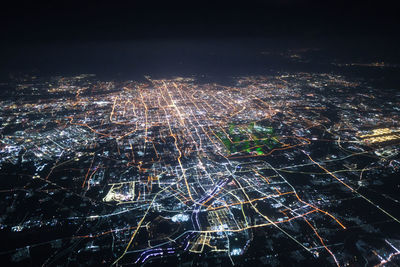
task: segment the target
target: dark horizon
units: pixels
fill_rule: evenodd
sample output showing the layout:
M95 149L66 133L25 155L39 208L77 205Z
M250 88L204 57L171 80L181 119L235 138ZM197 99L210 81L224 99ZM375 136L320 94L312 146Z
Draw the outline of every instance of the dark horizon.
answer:
M112 72L119 69L146 70L157 70L170 68L170 73L182 74L182 69L192 69L197 72L196 65L202 65L206 70L215 68L229 73L229 69L236 65L244 64L242 69L258 64L271 65L260 53L266 51L281 53L291 50L302 49L321 49L334 57L356 60L399 62L400 56L398 37L398 21L396 10L385 1L351 1L333 1L325 2L313 0L301 1L302 0L268 1L252 0L250 1L220 1L216 3L209 1L186 2L182 1L121 1L117 3L110 3L106 1L88 2L71 1L44 3L21 1L3 7L0 16L2 39L0 46L0 54L2 75L12 72L36 70L40 69L43 73L52 72L89 71L94 68L103 65Z
M396 10L385 1L351 1L332 1L328 2L312 0L304 1L296 0L276 1L220 1L216 3L209 1L194 2L174 1L121 1L113 5L107 1L87 2L82 3L75 1L49 3L45 4L21 1L3 9L0 20L3 26L2 35L4 43L42 43L58 41L86 42L91 41L128 41L159 38L168 39L182 39L193 38L198 39L219 38L285 38L290 37L303 38L311 40L354 37L361 36L383 36L396 39L398 21Z

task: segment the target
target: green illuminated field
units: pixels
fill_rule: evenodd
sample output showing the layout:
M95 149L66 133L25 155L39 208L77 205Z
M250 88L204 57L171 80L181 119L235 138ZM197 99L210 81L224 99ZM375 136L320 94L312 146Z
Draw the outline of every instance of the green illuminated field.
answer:
M236 152L255 153L261 155L265 154L265 151L268 151L280 145L277 138L274 134L274 129L271 127L260 126L253 122L249 124L245 125L240 125L230 124L227 131L220 131L215 133L219 139L223 143L227 150L229 154L238 153Z

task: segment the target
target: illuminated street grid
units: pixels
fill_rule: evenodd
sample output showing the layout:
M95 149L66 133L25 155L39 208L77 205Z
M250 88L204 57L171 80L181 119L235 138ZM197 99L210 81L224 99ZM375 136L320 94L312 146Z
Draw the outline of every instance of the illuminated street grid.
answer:
M389 103L380 100L374 88L368 87L361 81L349 81L338 75L298 73L259 77L237 77L231 85L201 83L192 78L154 79L148 77L141 82L101 82L89 75L67 78L57 77L45 82L34 80L18 81L18 89L22 96L20 101L4 100L1 105L2 120L1 161L4 172L23 178L23 183L1 190L4 207L13 207L2 218L2 231L9 231L15 235L41 228L69 229L58 233L57 237L40 242L20 243L17 252L1 252L17 262L35 253L28 250L52 244L45 256L39 256L40 264L49 265L62 261L79 262L93 254L100 263L113 264L148 263L173 256L182 261L191 255L208 258L226 257L233 265L258 256L250 253L252 245L263 251L265 263L274 264L273 257L308 258L339 266L366 261L380 266L399 256L400 240L389 236L383 237L380 243L365 243L365 249L374 253L351 255L346 250L344 244L348 231L356 229L368 232L368 225L387 224L399 229L399 197L393 194L386 194L390 205L377 203L366 188L383 173L399 173L399 157L400 124L398 98ZM9 166L19 165L33 166L11 171ZM46 100L35 97L45 93L49 96ZM34 207L25 210L24 200Z

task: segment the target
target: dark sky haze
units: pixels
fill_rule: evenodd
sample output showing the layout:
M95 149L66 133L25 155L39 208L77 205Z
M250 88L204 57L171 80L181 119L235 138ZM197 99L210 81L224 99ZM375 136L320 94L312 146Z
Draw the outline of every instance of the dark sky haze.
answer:
M279 59L263 56L262 51L272 51L279 54L286 51L307 48L322 48L323 56L341 57L348 61L363 59L369 61L385 60L391 62L399 62L399 21L396 8L387 1L348 1L284 0L202 1L198 0L188 1L109 1L72 1L43 2L33 1L14 1L0 8L0 20L2 41L0 45L0 64L1 76L16 71L39 70L43 72L75 73L84 72L121 72L145 74L150 73L183 74L212 72L233 74L249 72L253 70L264 71L270 67L277 67L275 63L284 64Z
M270 37L305 36L309 38L316 38L335 35L349 36L356 35L391 35L397 30L398 16L395 8L386 1L349 1L279 0L270 1L266 0L220 1L154 1L106 1L52 1L47 3L35 1L13 1L11 6L2 6L1 11L2 39L11 42L40 42L64 40L82 41L91 40L133 40L143 38L184 38L193 37L197 38L254 37Z

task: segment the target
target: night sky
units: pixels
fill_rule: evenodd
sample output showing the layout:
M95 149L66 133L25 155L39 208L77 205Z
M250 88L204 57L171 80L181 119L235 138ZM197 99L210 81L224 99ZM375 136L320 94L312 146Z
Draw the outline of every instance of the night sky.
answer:
M29 42L37 41L73 40L77 41L92 40L134 40L140 38L151 38L160 37L164 38L211 37L237 37L245 36L280 37L290 35L305 35L311 38L334 35L357 35L390 34L397 30L397 9L386 1L319 1L313 0L305 1L295 0L253 1L149 1L52 1L46 4L34 1L17 1L10 6L1 8L1 21L4 40Z
M79 66L99 65L103 63L111 68L120 66L138 69L140 64L146 69L157 69L161 65L169 63L173 66L190 61L191 66L200 58L210 54L217 54L230 50L232 54L245 54L255 47L261 50L263 45L290 49L309 47L330 47L345 55L366 54L384 58L399 58L398 33L399 21L396 10L388 1L302 1L298 0L268 1L225 1L52 1L47 3L32 1L14 1L11 6L2 6L0 16L2 42L0 46L1 68L2 72L30 69L58 69L62 72L64 67L80 71ZM208 62L209 66L225 62L220 67L233 64L223 58L217 62ZM135 60L137 64L127 63ZM82 67L82 71L91 69Z

